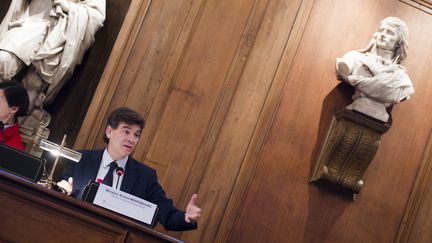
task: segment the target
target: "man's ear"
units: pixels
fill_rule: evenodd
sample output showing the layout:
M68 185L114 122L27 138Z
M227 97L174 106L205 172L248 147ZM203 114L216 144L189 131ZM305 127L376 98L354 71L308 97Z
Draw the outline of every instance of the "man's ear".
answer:
M111 134L113 129L112 127L108 125L107 127L106 125L105 133L107 138L110 139L111 138Z
M18 112L19 108L20 107L14 106L12 107L10 107L10 109L11 113L16 114Z

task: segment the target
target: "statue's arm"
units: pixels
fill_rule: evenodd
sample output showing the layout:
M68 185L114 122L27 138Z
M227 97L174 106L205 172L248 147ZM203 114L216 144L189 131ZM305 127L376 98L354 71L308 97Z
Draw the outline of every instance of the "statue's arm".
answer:
M411 81L407 73L404 72L401 79L401 85L399 89L398 101L397 102L399 103L406 100L409 100L411 95L414 93L414 89Z
M363 54L358 52L359 51L349 51L341 58L337 58L336 61L336 70L337 78L342 81L349 83L350 85L354 85L350 80L349 76L353 75L354 66L358 63L358 60L362 58Z
M351 72L349 67L347 63L341 58L337 58L336 61L336 69L337 79L341 81L348 82L349 84L348 76L349 76Z

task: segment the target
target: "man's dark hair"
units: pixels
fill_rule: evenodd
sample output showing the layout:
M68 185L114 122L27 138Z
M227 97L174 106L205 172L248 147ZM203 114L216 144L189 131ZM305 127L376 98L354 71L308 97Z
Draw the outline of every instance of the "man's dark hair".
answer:
M126 107L121 107L116 109L111 113L107 119L107 126L109 126L114 129L116 129L119 125L122 122L129 125L139 125L141 129L142 130L145 124L145 120L142 118L140 114L133 110ZM105 143L109 143L109 138L107 137L105 133L104 132L103 139Z
M11 107L18 107L18 111L15 113L14 120L15 120L19 117L27 115L29 106L29 97L27 91L23 85L17 82L7 81L3 82L0 82L0 89L3 90L6 100L10 108Z

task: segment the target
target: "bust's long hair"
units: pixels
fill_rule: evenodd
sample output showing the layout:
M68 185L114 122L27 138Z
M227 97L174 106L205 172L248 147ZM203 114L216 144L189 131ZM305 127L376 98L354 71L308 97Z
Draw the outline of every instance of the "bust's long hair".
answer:
M358 51L363 53L368 52L376 52L376 40L378 37L378 31L382 24L386 24L395 28L396 28L398 40L396 44L394 52L392 58L392 62L398 64L402 62L407 56L408 50L408 28L405 22L400 19L396 17L387 17L381 21L379 26L377 30L374 34L370 42L366 48L360 50Z

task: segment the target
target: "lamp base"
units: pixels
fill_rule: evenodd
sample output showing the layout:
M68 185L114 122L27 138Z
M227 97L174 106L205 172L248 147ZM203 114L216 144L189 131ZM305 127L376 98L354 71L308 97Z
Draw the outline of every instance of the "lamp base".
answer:
M66 193L66 191L59 187L55 181L47 179L42 179L36 183L46 188L55 190L56 191L63 192L61 193Z

